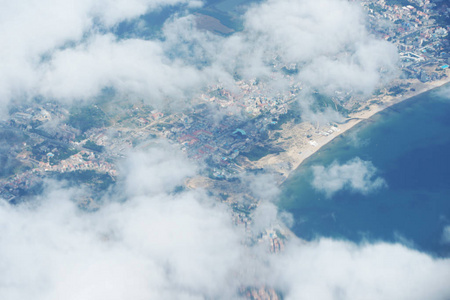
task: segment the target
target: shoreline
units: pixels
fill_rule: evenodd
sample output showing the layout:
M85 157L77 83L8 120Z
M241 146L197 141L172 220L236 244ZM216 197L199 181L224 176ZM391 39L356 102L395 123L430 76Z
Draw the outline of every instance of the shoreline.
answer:
M293 172L298 169L303 162L317 152L326 145L361 122L369 119L376 114L394 105L405 101L414 97L450 83L450 76L441 80L428 83L415 82L411 87L416 91L410 91L400 96L395 97L391 96L384 96L381 98L374 98L371 100L380 100L383 104L374 104L367 106L367 108L349 115L342 124L339 124L335 127L327 126L323 126L319 129L310 124L301 123L281 130L282 137L275 141L276 144L285 143L284 152L274 155L269 155L260 159L261 160L252 163L255 167L260 168L270 169L282 174L282 179L277 183L281 185L288 179ZM289 167L284 166L288 161ZM307 132L312 136L308 138Z
M330 126L314 127L311 123L304 122L297 124L288 123L283 125L282 130L277 130L282 136L272 143L286 150L284 152L268 155L257 161L251 161L247 159L241 161L241 167L248 169L260 168L280 174L276 181L277 186L280 187L301 165L306 160L336 138L353 128L355 126L394 105L443 86L450 83L450 76L441 80L427 83L415 82L410 86L416 91L410 91L400 96L395 97L391 96L375 97L370 100L378 100L382 103L369 105L363 110L351 114L335 127ZM199 176L190 179L186 181L186 186L191 189L200 188L206 188L214 186L214 180L203 176ZM294 237L305 243L306 241L297 236L294 232L283 223L278 222L272 226L279 228L286 235L288 239ZM236 194L241 195L242 191ZM313 137L308 137L310 133ZM227 189L227 187L222 187L222 189ZM230 196L230 201L234 198ZM334 130L330 131L332 127Z
M349 115L343 123L337 125L338 130L327 136L321 135L316 136L314 140L318 144L314 146L308 143L297 146L293 146L286 150L286 152L275 155L269 155L252 164L255 166L272 169L273 164L280 164L288 156L292 167L287 170L274 170L280 172L283 176L281 180L276 183L280 187L291 176L295 173L302 163L326 145L342 134L348 131L360 123L369 119L375 115L394 105L443 86L450 83L450 76L445 79L428 83L417 83L414 85L415 91L410 92L398 97L386 96L380 98L383 104L373 104L366 107L370 108ZM276 227L280 228L287 237L289 239L295 238L302 243L307 244L308 242L295 234L289 227L284 224L279 222ZM305 124L297 124L297 129L301 129L302 134L295 134L286 138L288 139L304 137ZM298 151L302 154L295 155ZM292 133L292 129L288 129L289 132ZM284 132L283 128L281 131Z

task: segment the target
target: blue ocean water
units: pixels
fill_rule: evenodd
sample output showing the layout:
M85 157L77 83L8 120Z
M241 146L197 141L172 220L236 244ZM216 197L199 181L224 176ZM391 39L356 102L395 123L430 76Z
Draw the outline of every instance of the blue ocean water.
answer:
M357 242L366 241L377 241L402 242L411 247L440 256L450 256L450 245L443 243L442 236L445 226L450 226L450 85L425 93L389 108L337 138L303 163L291 178L284 183L280 207L293 214L295 221L293 231L300 237L309 240L322 236L345 239ZM384 178L388 186L366 195L342 189L329 199L321 192L314 189L312 185L313 172L311 166L316 165L329 166L334 160L341 164L356 157L371 162L378 170L377 176Z

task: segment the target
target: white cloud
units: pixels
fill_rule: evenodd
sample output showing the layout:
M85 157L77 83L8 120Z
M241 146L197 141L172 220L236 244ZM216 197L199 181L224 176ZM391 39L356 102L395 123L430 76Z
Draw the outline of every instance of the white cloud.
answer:
M281 191L275 177L271 174L259 174L255 175L251 174L245 174L241 178L251 194L258 200L259 204L252 214L252 223L251 227L255 236L269 228L280 225L283 226L292 227L294 222L292 214L285 212L280 212L275 204L278 202Z
M257 77L271 84L275 94L286 89L290 80L281 80L273 75L273 63L278 64L278 68L284 64L296 64L299 72L293 76L293 81L300 82L309 90L316 90L332 96L336 90L343 90L367 97L379 85L396 76L397 48L385 41L378 40L370 34L366 28L365 14L357 4L346 1L335 0L305 1L279 0L270 0L252 6L244 16L244 30L225 38L216 36L210 33L196 30L194 19L190 16L176 19L166 25L164 31L166 39L164 46L167 51L175 53L194 65L203 64L202 72L210 72L210 79L217 79L229 85L235 72L248 79ZM342 118L336 111L311 112L311 97L303 97L298 99L302 106L303 114L312 120L319 119L327 122Z
M243 252L239 231L232 225L226 208L215 203L203 193L196 191L186 191L175 195L168 193L188 175L192 174L191 167L175 150L165 144L150 150L147 154L140 153L132 155L123 179L126 201L116 201L111 194L99 212L82 212L71 200L71 196L78 191L54 187L43 196L31 203L13 206L2 201L0 209L0 293L3 299L121 299L229 299L234 298L238 285L246 281L239 276L239 267ZM168 173L179 177L170 180Z
M235 70L249 78L269 76L272 71L270 63L276 54L283 63L297 63L300 70L297 80L301 80L310 87L330 91L336 89L351 89L368 93L380 82L380 68L389 73L395 69L395 47L383 41L376 40L366 31L364 13L357 5L339 0L302 1L282 0L271 0L251 7L244 17L244 31L227 37L221 37L197 30L193 16L182 17L174 15L164 27L163 38L151 40L138 38L119 40L107 31L123 21L132 20L147 12L165 6L183 3L189 6L199 6L200 1L178 0L163 1L155 0L113 1L107 0L97 1L83 0L72 3L50 0L38 1L29 0L19 3L11 3L3 7L0 17L0 38L3 44L0 54L4 62L0 75L0 101L4 104L13 98L31 98L38 95L67 101L85 99L95 96L105 87L113 87L120 93L133 95L158 103L167 98L173 99L188 98L190 93L207 84L218 80L230 84ZM277 81L273 88L284 89L287 82Z
M450 98L450 87L448 86L444 86L437 91L433 91L437 96L442 98L444 101L448 101Z
M3 45L0 50L2 65L0 72L0 104L7 104L11 99L32 97L41 94L41 85L46 83L53 86L44 86L44 95L59 97L87 97L108 84L120 84L127 81L132 71L136 71L136 64L140 59L152 57L154 48L143 49L143 41L138 45L132 41L126 45L122 45L109 36L97 38L88 38L92 35L98 35L99 28L109 29L123 21L139 17L147 12L165 6L181 3L199 5L198 1L180 0L147 0L117 1L103 0L99 1L83 0L70 2L66 1L45 0L41 1L29 0L3 3L0 15L0 39ZM92 51L83 57L80 53L80 48ZM147 68L162 67L149 63ZM159 75L153 70L153 80ZM95 80L88 85L85 79ZM144 58L142 51L150 51ZM150 62L158 62L159 56ZM112 67L105 63L116 63ZM119 58L113 54L124 55ZM164 77L168 71L162 71ZM117 72L119 67L124 72ZM112 71L117 73L110 74L105 74ZM71 50L74 56L68 55ZM102 75L108 78L97 78ZM129 57L136 55L134 60ZM137 80L137 85L143 84ZM48 74L54 69L55 73ZM144 78L147 82L152 79ZM121 65L121 59L125 59ZM143 76L138 72L137 76ZM77 62L82 64L77 66Z
M187 161L179 151L165 142L161 142L158 146L153 147L149 153L137 152L131 152L129 156L133 158L122 162L121 173L127 174L125 180L126 195L130 196L155 195L163 193L171 193L176 186L183 185L186 177L196 175L197 167L194 163Z
M274 256L263 252L260 244L243 247L245 234L231 224L227 208L215 202L200 191L190 190L175 194L170 192L188 176L194 174L192 167L175 148L162 142L144 153L132 154L122 170L122 194L105 195L104 204L97 212L87 212L79 209L70 199L79 192L79 188L67 189L53 184L42 196L32 202L14 206L0 202L0 295L7 300L98 299L239 299L240 287L266 285L282 292L285 299L354 299L447 299L450 295L450 288L447 283L450 270L450 259L437 259L401 245L383 243L358 245L348 242L323 239L306 244L294 238L287 242L285 251ZM276 220L276 207L272 205L266 215ZM117 201L124 197L127 201Z
M446 244L450 244L450 226L445 226L442 235L442 243Z
M117 92L130 95L145 96L145 100L153 102L154 104L161 103L164 97L169 95L173 97L184 98L190 89L199 85L202 81L200 75L193 67L189 67L177 62L164 61L164 54L160 44L156 42L137 39L130 39L119 41L112 35L95 35L79 46L55 52L52 60L44 73L41 89L41 94L51 98L62 99L88 99L99 94L104 87L114 87Z
M85 299L237 299L239 287L258 284L272 285L284 293L286 299L312 298L323 299L356 298L361 299L449 299L449 259L436 259L400 245L380 244L357 245L343 241L321 240L308 244L298 244L294 239L282 255L266 256L258 246L243 247L244 234L231 224L228 208L217 203L200 191L173 192L174 188L196 173L196 167L175 149L164 143L145 152L132 153L121 169L120 194L105 194L103 206L97 212L84 212L71 201L72 196L84 191L53 186L32 202L14 206L0 202L0 294L2 299L20 300ZM174 17L164 28L164 40L119 39L107 31L122 21L132 20L149 11L178 3L200 5L199 1L177 0L90 1L27 0L4 2L0 12L1 66L0 73L0 103L4 104L15 98L26 98L38 95L68 101L93 97L106 87L113 87L120 93L143 97L156 104L167 98L181 98L213 79L229 83L236 69L247 77L268 76L271 71L270 62L276 52L283 62L299 64L299 79L312 87L328 91L336 88L353 89L367 93L380 81L380 71L393 72L396 56L391 45L376 40L367 32L363 13L355 4L339 0L270 0L254 6L245 16L245 30L228 37L220 37L194 29L192 17ZM334 164L328 168L316 167L314 185L331 196L338 190L347 188L364 194L386 185L370 162L355 159L343 165ZM249 186L263 201L255 214L255 228L263 228L281 219L291 223L292 216L279 213L273 203L279 192L268 177L250 179ZM285 83L277 84L278 89L285 88Z
M343 1L318 0L320 1L269 0L248 11L246 17L246 29L259 34L268 40L274 50L278 52L289 61L309 61L319 56L335 55L341 52L343 48L355 41L364 40L366 34L360 9L356 6ZM332 10L335 14L329 14Z
M317 190L324 193L328 198L333 196L337 192L344 189L363 194L364 195L381 188L386 187L386 181L380 177L376 177L377 170L370 161L364 161L357 157L341 165L336 161L327 167L317 165L312 167L313 175L312 186Z
M339 112L327 106L325 109L318 109L316 102L311 93L311 89L304 89L298 96L298 102L300 110L301 117L303 121L309 122L317 127L322 126L328 123L333 122L342 122L344 118Z
M353 129L347 136L350 145L356 148L359 148L364 147L369 145L370 141L370 139L368 138L361 138L359 135L361 130L359 129Z
M450 295L450 288L446 279L450 276L450 259L438 259L408 248L399 244L391 244L383 243L358 245L348 242L329 239L322 239L306 244L296 243L289 244L285 252L273 259L272 263L277 266L272 274L272 278L284 293L284 300L312 298L320 300L331 299L374 299L378 300L389 299L448 299Z
M259 174L255 175L251 174L247 174L244 176L242 176L243 181L248 185L251 193L257 198L266 201L272 202L277 200L280 192L276 179L272 174L266 174L262 173L264 174Z
M255 45L267 53L279 55L284 62L291 63L297 63L299 68L299 79L305 82L307 86L332 92L336 89L352 89L366 93L370 93L380 81L380 67L386 72L392 72L396 69L395 65L397 58L395 47L386 42L377 40L367 32L364 14L360 7L347 1L333 0L305 1L283 0L269 0L258 6L254 6L246 15L246 29L249 35L257 37Z

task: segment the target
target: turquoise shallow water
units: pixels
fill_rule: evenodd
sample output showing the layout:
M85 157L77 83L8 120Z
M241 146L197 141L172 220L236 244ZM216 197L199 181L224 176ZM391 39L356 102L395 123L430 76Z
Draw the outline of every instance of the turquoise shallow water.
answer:
M450 99L445 96L445 89L450 98L450 86L445 87L423 94L387 109L374 117L337 138L305 162L283 186L283 194L280 207L293 214L295 221L293 231L299 236L308 240L322 236L346 239L357 242L366 241L378 241L401 242L417 249L441 256L450 256L450 245L442 242L443 227L450 225ZM316 165L328 166L334 161L344 163L356 157L372 162L378 170L377 176L383 177L389 186L365 195L345 190L340 191L328 200L323 193L314 189L311 183L313 176L311 166Z

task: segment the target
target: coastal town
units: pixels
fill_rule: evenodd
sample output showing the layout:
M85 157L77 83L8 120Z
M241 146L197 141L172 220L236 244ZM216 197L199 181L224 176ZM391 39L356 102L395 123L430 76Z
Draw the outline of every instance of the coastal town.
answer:
M319 146L318 140L329 139L341 133L347 123L310 124L301 120L301 113L295 106L297 97L303 87L301 82L297 82L290 76L297 66L274 63L274 76L280 76L290 82L290 88L283 93L275 94L265 82L236 80L238 90L230 91L219 84L211 86L192 100L193 106L182 112L175 113L159 111L148 106L143 103L116 103L120 110L112 111L111 105L95 105L85 108L64 106L55 102L47 102L16 106L10 112L9 120L0 124L2 130L16 137L17 141L5 155L16 164L0 181L0 195L10 201L16 201L49 173L77 172L90 170L116 177L115 161L126 156L130 148L142 149L149 146L154 139L163 138L179 145L189 158L206 163L208 167L203 175L213 187L213 182L236 180L245 171L271 171L278 176L280 183L304 158L305 154ZM372 99L362 101L349 94L336 93L335 97L325 97L318 94L320 107L335 107L346 119L355 119L355 115L367 113L373 105L380 107L400 98L428 87L437 82L447 80L448 67L450 63L449 27L438 22L449 14L450 8L441 1L405 1L409 5L394 4L381 0L377 1L361 1L361 5L368 11L373 33L397 46L401 62L402 77L383 90L378 91ZM296 157L288 157L292 148L296 151ZM248 219L249 210L241 208L248 213L239 220ZM390 26L380 26L387 21ZM295 141L295 147L289 140ZM279 156L284 159L273 159Z
M236 76L233 87L217 82L193 95L189 100L189 105L180 104L178 109L151 106L144 100L117 99L110 101L100 98L93 104L66 104L56 101L41 99L11 105L7 118L0 121L0 161L2 165L0 172L0 198L12 204L19 204L40 195L49 182L56 181L69 186L82 186L87 193L74 195L79 207L90 212L99 209L103 194L115 186L121 175L120 161L140 151L146 151L162 141L169 143L184 153L186 157L201 166L198 176L189 178L181 188L191 189L202 188L218 201L229 206L232 223L245 231L247 239L243 243L263 245L268 252L275 255L284 251L286 242L292 233L284 224L278 222L256 233L253 226L255 211L265 199L247 187L246 177L251 176L267 175L278 185L282 184L302 162L339 135L386 108L423 92L450 82L450 4L442 0L356 0L368 16L368 25L373 35L394 45L398 51L398 77L378 89L369 97L342 90L327 94L315 90L309 91L313 100L311 110L319 112L331 110L339 114L339 118L323 122L313 122L304 118L298 99L309 86L295 79L301 66L279 61L275 56L270 63L273 73L270 80L287 82L285 89L276 89L266 81L256 78L245 80ZM280 293L268 287L246 287L239 292L247 299L282 299ZM233 32L215 19L202 15L201 30L208 30L209 23L214 24L214 31Z
M205 166L198 177L189 179L186 188L202 187L211 192L218 200L229 205L235 224L244 228L252 242L266 242L270 253L282 252L290 231L281 224L275 224L262 233L251 233L252 213L261 200L245 187L244 174L271 174L279 185L308 157L324 145L356 124L389 106L421 92L448 82L450 59L450 26L443 21L450 19L450 7L445 1L417 0L387 1L383 0L364 1L359 2L368 13L370 27L373 34L397 46L401 76L368 99L361 99L356 95L340 91L331 96L314 93L318 110L332 107L342 115L341 121L313 124L302 120L301 111L297 106L297 98L305 86L291 76L298 71L296 66L273 61L274 75L290 83L289 88L281 92L274 92L269 84L254 79L249 81L236 79L236 89L229 90L220 84L214 84L191 99L192 106L177 112L150 107L143 101L110 103L103 101L90 106L65 105L55 102L42 100L14 106L7 120L0 123L0 138L9 145L1 149L0 158L4 166L0 179L0 197L11 203L19 203L40 192L46 180L70 180L70 176L77 178L77 184L83 184L97 192L109 188L120 174L116 163L134 151L145 150L162 138L176 145L191 159ZM250 299L280 299L275 291L256 288L241 291ZM98 208L94 194L78 199L80 206L88 210Z

